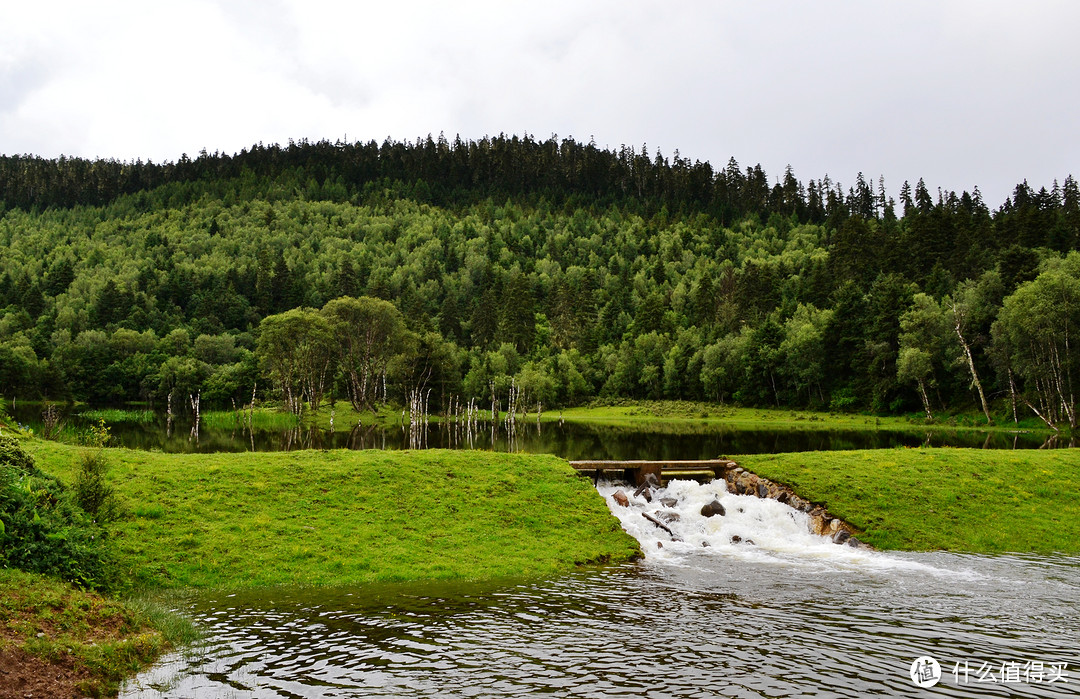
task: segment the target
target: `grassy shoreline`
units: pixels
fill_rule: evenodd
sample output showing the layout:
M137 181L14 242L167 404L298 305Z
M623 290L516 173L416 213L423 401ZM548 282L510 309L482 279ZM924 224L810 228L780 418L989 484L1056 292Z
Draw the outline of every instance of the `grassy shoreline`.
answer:
M628 560L639 554L638 543L622 531L590 484L557 457L472 451L318 451L224 454L172 454L109 448L109 478L124 504L124 516L111 526L119 565L136 590L203 589L235 590L286 585L340 585L417 580L467 580L553 575L581 564ZM1075 450L1021 451L934 448L792 453L735 457L745 468L789 486L862 530L860 537L880 549L1080 554L1080 458ZM16 571L0 571L0 611L8 636L0 638L0 654L25 653L49 663L38 675L64 667L81 669L67 679L89 693L114 693L119 679L136 671L184 634L154 631L177 622L111 600L86 601L67 586ZM42 469L70 483L82 447L29 438L22 443ZM112 651L55 631L58 615L92 636L102 627L127 628ZM115 605L123 624L77 614L106 604ZM15 589L30 591L21 601L11 599ZM44 604L63 595L76 602ZM629 422L656 418L622 414Z
M253 587L298 584L346 584L414 579L461 579L553 574L582 563L625 560L637 554L637 542L623 532L587 480L580 478L563 460L549 456L451 451L321 451L187 455L108 449L109 478L130 512L113 526L118 556L128 575L145 587ZM35 440L26 444L42 469L70 480L77 448Z
M864 531L859 537L878 548L915 551L946 550L979 553L1045 553L1080 554L1080 452L1074 449L1042 450L992 450L945 448L917 449L901 449L735 456L740 465L766 478L789 485L801 496L826 506L830 512Z
M560 409L545 409L540 418L543 422L570 421L639 426L643 423L722 426L733 429L756 429L771 428L825 430L956 431L1054 434L1049 428L1035 417L1026 417L1015 423L1010 420L1001 419L989 426L981 414L968 413L944 416L928 423L922 415L885 416L857 413L826 412L771 408L749 408L727 405L681 401L627 401L608 405L597 404ZM339 402L333 408L335 429L346 429L360 422L364 425L396 425L408 423L408 415L385 406L375 412L356 412L348 403ZM325 403L318 411L303 413L300 425L330 428L331 407ZM490 421L491 411L481 409L480 422ZM433 414L429 417L432 422L446 421L445 417ZM531 411L526 419L535 421L536 413ZM500 421L507 417L504 411L497 415Z
M197 638L196 629L187 618L166 612L158 605L146 600L115 600L40 575L11 569L0 569L0 665L9 689L18 691L17 696L108 696L116 694L122 681L150 665L166 650L189 643Z

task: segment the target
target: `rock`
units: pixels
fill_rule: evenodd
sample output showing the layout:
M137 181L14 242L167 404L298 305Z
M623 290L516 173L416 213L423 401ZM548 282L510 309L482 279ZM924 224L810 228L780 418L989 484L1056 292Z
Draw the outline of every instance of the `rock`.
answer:
M707 517L711 517L716 515L725 516L726 512L724 507L718 500L714 499L713 501L703 506L700 512L701 515Z
M757 496L760 498L768 498L768 489L765 483L759 481L757 485Z
M657 542L657 548L662 550L663 546L662 542L658 541Z
M678 513L674 512L661 511L657 510L656 513L657 518L666 523L670 523L680 521L681 517Z
M845 542L847 546L858 548L870 548L869 546L857 538L852 536Z
M851 538L850 533L845 530L839 529L832 537L833 543L838 544L843 544Z
M669 508L673 508L679 503L676 499L668 497L660 498L660 503L665 507Z
M733 544L737 544L742 542L742 538L738 535L733 535L729 541Z
M777 501L784 504L788 503L789 495L786 491L782 491L777 497Z
M703 546L701 547L709 547L712 545L707 541L702 541L701 545Z
M653 473L647 473L644 477L643 481L634 492L634 497L640 496L643 492L647 492L650 487L660 488L660 484Z
M652 494L650 488L646 487L642 487L635 491L635 496L641 495L647 502L652 503Z
M756 545L754 541L751 539L746 539L745 542L746 544L751 545Z
M612 496L614 501L621 506L625 507L629 507L629 500L626 494L621 490L617 490Z

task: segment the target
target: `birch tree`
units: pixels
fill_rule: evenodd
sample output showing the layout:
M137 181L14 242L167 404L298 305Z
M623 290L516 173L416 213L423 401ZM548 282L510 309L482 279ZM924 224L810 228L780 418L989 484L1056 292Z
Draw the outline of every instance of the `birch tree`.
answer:
M915 382L928 420L933 418L927 387L935 384L935 367L941 363L948 331L946 318L941 308L933 298L923 292L913 296L911 308L900 317L899 353L897 359L897 379L903 382Z
M373 409L380 380L385 376L389 362L403 350L406 332L403 316L393 304L384 300L365 296L360 298L344 297L332 300L323 307L322 312L332 325L340 366L348 382L350 402L355 410Z
M299 414L306 400L313 411L318 409L325 391L328 373L334 354L334 336L330 322L315 309L299 308L265 318L260 322L257 355L262 371L269 376L281 393L288 411Z
M1080 324L1080 279L1063 268L1046 270L1034 280L1020 285L1013 294L1005 299L997 321L994 325L994 338L1007 357L1009 370L1019 376L1023 383L1018 392L1020 399L1042 420L1055 430L1059 422L1066 421L1074 429L1077 423L1073 378L1080 365L1075 336Z
M989 326L1002 295L1002 288L1000 276L996 271L989 271L976 281L968 280L959 284L954 295L945 297L941 305L951 313L951 324L960 351L958 363L966 367L971 377L971 385L977 392L981 408L989 424L993 423L988 401L977 369L973 349L986 340L986 330Z

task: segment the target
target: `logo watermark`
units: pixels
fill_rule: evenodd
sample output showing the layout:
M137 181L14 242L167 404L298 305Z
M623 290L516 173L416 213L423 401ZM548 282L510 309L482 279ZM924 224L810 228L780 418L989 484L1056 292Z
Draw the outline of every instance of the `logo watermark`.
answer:
M910 670L910 675L912 682L921 687L927 688L935 686L941 680L941 669L939 663L934 659L928 656L921 656L912 663Z
M998 663L980 662L977 667L965 660L955 663L952 674L957 684L1035 684L1068 683L1068 665L1064 663L1046 663L1038 661L1007 661Z
M911 665L909 674L912 682L918 686L926 688L934 687L945 677L951 676L955 685L1000 684L1039 684L1070 683L1068 663L1033 661L1019 661L983 662L964 660L954 662L951 673L943 674L939 662L930 656L922 656L915 659Z

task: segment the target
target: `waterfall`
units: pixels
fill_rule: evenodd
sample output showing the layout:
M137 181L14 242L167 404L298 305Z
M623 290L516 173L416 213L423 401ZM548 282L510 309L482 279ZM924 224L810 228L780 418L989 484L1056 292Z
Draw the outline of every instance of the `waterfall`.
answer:
M728 491L726 483L721 478L705 484L690 480L672 479L665 487L652 489L637 495L631 486L614 482L599 482L597 488L625 530L639 541L647 561L686 563L703 556L807 567L882 569L925 567L886 553L835 544L828 537L810 533L808 515L776 500L736 494ZM722 505L725 514L708 517L702 514L702 508L715 500ZM620 491L627 497L629 505L624 507L616 501L615 494Z

